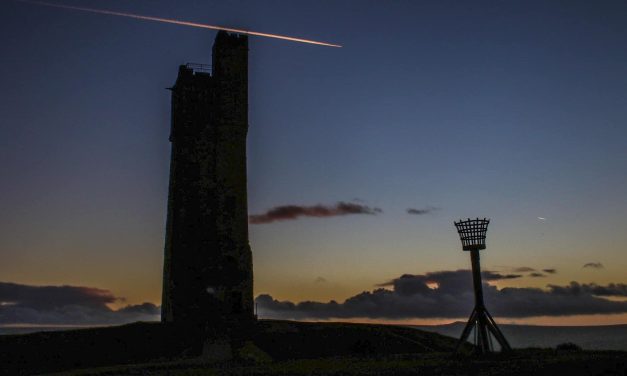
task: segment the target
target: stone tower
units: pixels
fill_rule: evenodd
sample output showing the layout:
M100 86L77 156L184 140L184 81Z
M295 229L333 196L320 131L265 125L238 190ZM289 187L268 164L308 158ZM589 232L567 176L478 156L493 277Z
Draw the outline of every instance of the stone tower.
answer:
M248 43L247 36L220 31L213 44L212 73L197 69L191 64L180 66L176 83L172 88L171 155L168 206L166 229L162 307L162 322L189 325L235 324L249 322L254 318L252 259L248 236L246 144L248 125Z

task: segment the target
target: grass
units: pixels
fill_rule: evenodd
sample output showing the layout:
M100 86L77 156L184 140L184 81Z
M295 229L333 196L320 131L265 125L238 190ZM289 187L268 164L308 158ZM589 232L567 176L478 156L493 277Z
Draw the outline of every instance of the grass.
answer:
M89 369L64 374L79 376L92 375L100 376L121 375L281 375L532 375L536 376L545 375L618 375L623 376L627 374L627 353L608 351L579 351L567 352L550 349L525 349L515 351L509 354L495 354L483 357L462 356L453 357L448 353L406 354L378 357L335 357L315 359L299 359L257 364L245 364L234 362L204 362L200 360L191 360Z
M15 375L43 374L82 375L381 375L534 375L614 375L627 376L627 352L611 351L583 351L570 346L563 346L559 349L524 349L505 354L496 353L481 357L469 356L470 345L465 347L466 355L451 356L456 343L455 339L437 334L400 326L335 323L307 323L283 321L261 321L244 334L246 339L235 340L232 347L226 345L234 356L228 361L219 361L211 352L203 351L203 342L197 332L182 332L178 329L154 323L138 323L116 327L98 328L7 336L0 336L0 374Z

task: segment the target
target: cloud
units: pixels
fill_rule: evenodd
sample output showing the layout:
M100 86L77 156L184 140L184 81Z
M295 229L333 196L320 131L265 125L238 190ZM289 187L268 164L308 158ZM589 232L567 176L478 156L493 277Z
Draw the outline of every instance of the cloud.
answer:
M570 285L564 287L553 285L549 285L549 288L553 290L554 292L562 294L581 295L607 296L620 297L627 297L627 284L617 283L611 283L605 286L594 284L596 283L584 284L580 284L576 282L571 282Z
M323 277L320 276L316 278L314 282L319 283L324 283L328 281Z
M486 271L482 272L482 278L488 281L494 281L506 279L513 279L523 277L519 274L502 274L494 272L489 271Z
M160 308L151 303L145 303L138 305L128 305L118 310L112 310L107 304L123 301L124 299L113 295L109 290L87 287L69 286L37 286L0 282L0 324L34 324L57 325L90 325L119 324L137 321L149 321L160 320Z
M602 269L605 267L599 262L591 262L584 264L582 268L589 268L598 269Z
M333 206L323 205L306 206L294 205L287 205L274 207L262 214L249 215L249 223L254 224L264 224L277 221L294 220L300 217L315 217L320 218L356 214L376 215L383 212L380 208L372 207L356 203L343 202L339 202Z
M546 268L548 269L543 269L542 271L548 274L556 274L557 272L558 271L554 268Z
M392 286L395 292L404 295L411 295L418 291L426 292L425 288L432 290L428 285L437 285L439 289L443 288L445 289L449 286L462 286L467 283L469 279L472 281L471 271L467 270L459 270L455 271L442 271L427 273L424 275L417 275L405 274L393 280L376 285L378 287L385 287ZM516 274L502 274L490 271L483 271L481 274L484 281L494 281L519 278L523 276Z
M256 299L260 316L265 318L298 319L368 318L377 319L446 318L463 318L469 314L474 304L474 297L471 272L467 270L433 272L419 275L406 274L377 286L373 291L365 291L340 302L335 301L325 302L306 301L298 303L287 301L279 301L267 294L260 295ZM604 299L603 296L627 296L627 284L612 284L605 286L572 282L566 286L549 285L546 289L534 288L518 288L508 287L500 289L487 283L483 286L486 303L493 315L514 318L541 316L560 316L586 314L627 313L627 302ZM518 277L486 271L483 275L486 282Z
M513 271L518 272L533 272L537 271L533 268L524 266L522 267L518 267L513 269Z
M419 209L413 208L409 208L405 211L409 214L414 215L423 215L432 213L435 211L439 210L439 208L430 206L429 206Z
M11 283L0 282L0 301L18 304L31 307L37 309L47 310L72 305L81 305L86 307L97 308L106 307L106 304L113 303L121 299L114 296L110 291L101 289L86 287L64 286L34 286Z
M542 277L546 277L546 275L542 273L536 272L532 272L534 273L530 273L529 276L532 277L537 278Z

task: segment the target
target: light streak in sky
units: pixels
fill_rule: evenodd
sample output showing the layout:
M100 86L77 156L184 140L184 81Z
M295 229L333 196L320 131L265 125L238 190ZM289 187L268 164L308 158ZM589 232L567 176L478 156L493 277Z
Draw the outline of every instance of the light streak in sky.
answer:
M537 217L538 219L539 220L544 222L545 220L546 222L546 218L542 217Z
M171 19L133 14L107 10L81 7L37 1L27 0L15 0L24 3L74 10L82 11L101 14L111 15L151 21L161 22L179 25L201 28L215 30L220 30L242 34L256 36L272 38L290 41L317 45L331 47L343 47L340 45L305 39L286 36L233 28L198 23Z

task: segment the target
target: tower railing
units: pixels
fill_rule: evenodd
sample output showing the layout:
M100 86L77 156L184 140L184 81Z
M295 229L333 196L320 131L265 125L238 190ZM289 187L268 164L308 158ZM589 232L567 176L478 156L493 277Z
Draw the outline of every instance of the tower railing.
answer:
M189 62L185 64L186 68L190 69L195 72L210 73L212 73L212 67L210 64L194 63Z

